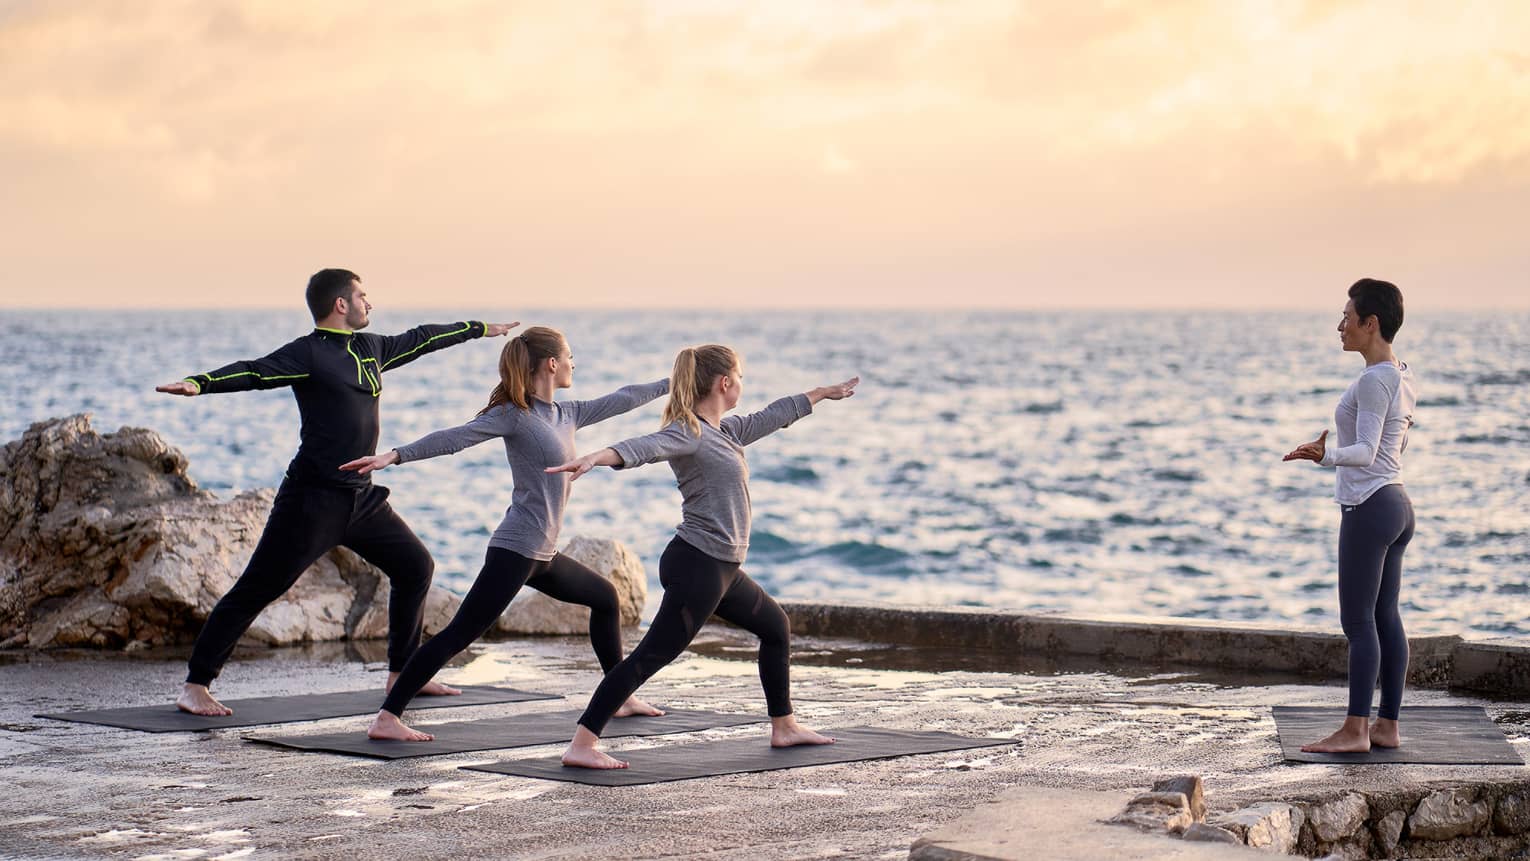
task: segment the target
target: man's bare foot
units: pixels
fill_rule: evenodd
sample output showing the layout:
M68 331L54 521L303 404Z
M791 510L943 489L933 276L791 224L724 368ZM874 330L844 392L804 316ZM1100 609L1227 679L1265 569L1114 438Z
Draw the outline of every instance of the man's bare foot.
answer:
M615 713L614 717L624 717L637 715L648 716L663 716L666 712L632 695Z
M1318 742L1302 746L1301 751L1308 752L1342 753L1346 752L1361 753L1370 751L1369 721L1367 717L1347 716L1341 729L1328 737Z
M412 729L403 723L400 718L385 710L380 710L368 727L367 734L369 738L383 740L414 741L430 741L434 738L431 734Z
M432 679L414 695L419 696L440 696L461 695L461 690ZM385 687L385 693L390 693L400 674L396 672L390 672Z
M1398 721L1379 718L1369 726L1369 738L1371 747L1392 749L1400 747L1400 731Z
M804 745L814 745L831 744L835 742L834 738L825 736L801 726L797 722L793 714L782 717L772 717L771 746L777 748Z
M577 767L597 769L622 769L628 767L628 763L616 759L597 749L599 737L582 725L577 729L574 737L562 756L562 764L567 767Z
M223 704L213 697L206 686L186 683L176 702L177 708L184 712L205 716L228 716L233 714L233 710Z

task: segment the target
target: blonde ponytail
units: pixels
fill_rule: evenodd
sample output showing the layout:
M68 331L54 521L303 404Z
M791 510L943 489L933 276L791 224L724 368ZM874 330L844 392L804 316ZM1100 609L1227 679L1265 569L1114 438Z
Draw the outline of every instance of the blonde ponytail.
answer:
M477 415L483 415L499 405L511 404L523 410L529 409L532 380L537 364L546 359L560 357L566 343L561 333L552 328L537 326L509 339L501 353L498 367L500 379L491 392L488 403Z
M736 354L729 347L713 344L683 349L676 357L671 378L670 395L662 416L662 425L667 426L676 421L684 421L693 434L700 435L700 422L695 413L695 405L709 394L718 377L725 376L738 368L739 364Z

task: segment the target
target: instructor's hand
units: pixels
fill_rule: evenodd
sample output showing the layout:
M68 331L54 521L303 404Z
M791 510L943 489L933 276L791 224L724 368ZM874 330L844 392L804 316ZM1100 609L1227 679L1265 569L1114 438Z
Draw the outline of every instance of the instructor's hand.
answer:
M396 450L391 450L382 454L377 454L357 459L346 463L340 466L340 470L356 472L361 475L365 475L373 471L384 469L399 462L399 456Z
M857 376L837 384L816 388L806 393L813 404L825 399L832 400L840 400L853 396L855 387L859 384L859 377Z
M194 396L200 394L200 389L196 384L186 380L178 381L155 387L156 392L185 396Z
M520 325L519 321L508 323L485 323L485 337L497 337L506 335L514 328Z
M1309 460L1315 462L1321 462L1326 450L1326 437L1328 432L1325 428L1316 440L1299 446L1283 457L1283 462L1295 460Z

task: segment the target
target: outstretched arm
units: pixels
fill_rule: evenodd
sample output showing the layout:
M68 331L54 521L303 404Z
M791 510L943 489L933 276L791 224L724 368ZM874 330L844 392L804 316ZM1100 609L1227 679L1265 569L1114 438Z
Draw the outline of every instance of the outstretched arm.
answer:
M748 445L776 431L784 428L812 412L812 405L824 400L839 400L852 396L860 378L855 377L841 383L815 388L803 394L781 398L759 411L741 416L729 416L722 419L721 428L732 435L740 445Z
M650 402L668 393L670 381L666 378L652 383L626 386L602 397L586 401L573 401L565 405L573 411L576 427L584 427L624 413Z
M386 452L356 459L339 466L341 470L354 471L363 475L395 464L415 461L452 454L491 439L507 436L513 433L518 412L501 409L478 416L466 424L433 432L415 441Z
M375 351L380 369L384 370L404 365L425 354L480 337L495 337L504 335L520 323L486 323L479 321L464 321L450 324L424 324L397 335L361 335L375 340Z
M155 391L184 396L276 388L290 385L309 376L309 348L300 338L288 343L265 357L235 362L207 373L191 375L179 381L157 386Z
M555 467L547 468L547 472L572 472L574 479L596 466L610 466L614 468L629 468L694 453L700 441L700 437L692 434L689 428L682 422L676 422L654 433L618 442L607 448Z

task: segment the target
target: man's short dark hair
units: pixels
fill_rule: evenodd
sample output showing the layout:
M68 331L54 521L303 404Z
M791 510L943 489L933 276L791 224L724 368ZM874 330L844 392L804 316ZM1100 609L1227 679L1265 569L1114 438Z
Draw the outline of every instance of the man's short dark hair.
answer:
M334 310L334 303L337 298L349 298L353 283L361 280L359 276L347 269L327 268L315 273L309 280L306 291L306 301L313 317L317 321L329 315Z
M1349 288L1348 295L1353 302L1357 317L1362 323L1367 317L1374 316L1378 319L1380 336L1390 344L1404 320L1403 298L1399 288L1390 282L1363 277Z

